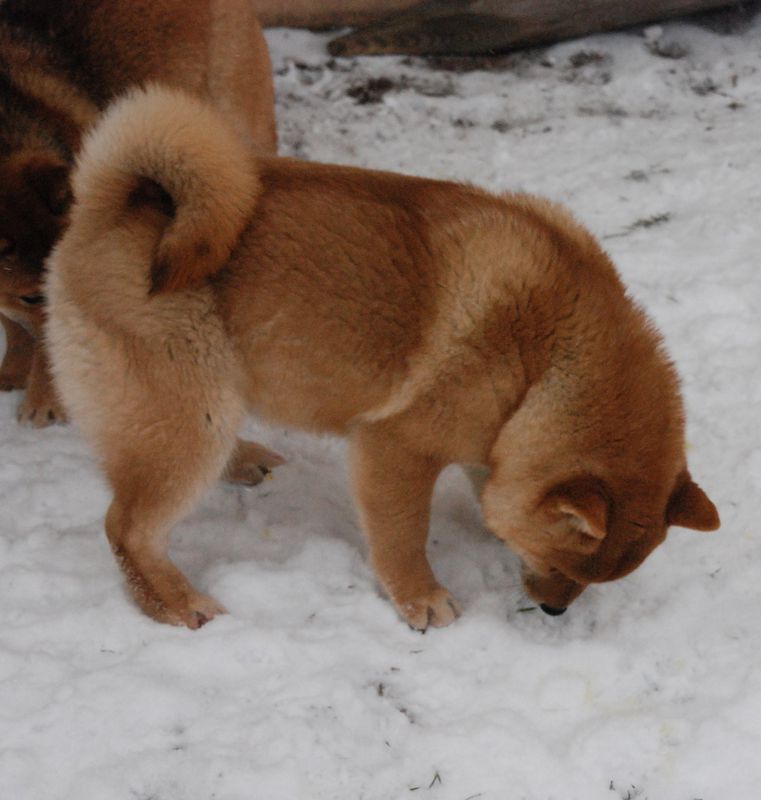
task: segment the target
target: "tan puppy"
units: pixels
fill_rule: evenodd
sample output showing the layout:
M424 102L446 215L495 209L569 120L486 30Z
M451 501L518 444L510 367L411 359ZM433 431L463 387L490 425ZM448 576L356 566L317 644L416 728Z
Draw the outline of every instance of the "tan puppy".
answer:
M197 627L221 609L213 600L196 592L166 557L170 529L223 469L242 416L249 410L277 423L350 436L354 489L376 574L404 619L415 628L446 625L456 617L458 607L430 570L425 551L432 490L439 471L450 462L490 467L481 503L488 527L523 558L526 590L551 613L564 609L589 583L619 578L633 570L665 537L668 524L707 530L719 526L717 511L686 470L678 379L650 322L628 298L612 264L591 236L555 204L525 196L495 196L471 187L349 168L252 157L212 110L177 93L154 89L118 101L86 143L75 178L71 225L51 258L49 338L55 372L65 404L99 454L115 495L106 520L107 535L137 603L155 619Z
M39 427L63 416L50 381L45 354L35 343L44 315L41 281L44 261L65 225L70 198L68 175L83 134L110 100L132 85L156 80L209 99L235 126L239 133L259 152L275 153L275 132L271 75L266 46L250 0L66 0L5 0L0 7L0 319L6 331L7 351L0 369L0 390L27 388L18 417Z

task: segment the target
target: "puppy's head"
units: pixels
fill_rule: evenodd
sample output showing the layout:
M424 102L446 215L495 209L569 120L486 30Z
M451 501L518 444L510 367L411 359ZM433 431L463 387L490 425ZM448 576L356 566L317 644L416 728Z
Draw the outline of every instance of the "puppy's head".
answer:
M554 457L532 457L524 452L515 457L516 445L509 447L499 439L493 451L490 477L481 496L486 525L522 558L524 590L549 614L561 613L590 584L616 580L634 571L665 538L668 527L672 525L703 531L718 529L719 517L716 508L699 486L693 482L685 466L681 437L646 448L631 446L633 458L610 457L609 451L597 452L591 447L570 457L560 446Z
M45 260L65 227L71 198L68 175L69 169L59 156L39 150L14 151L0 162L0 308L6 315L28 327L36 327L39 323L43 301L41 285Z
M625 576L637 568L666 537L668 526L673 525L705 531L719 527L718 513L709 499L684 470L677 478L670 494L665 501L656 487L631 480L617 489L592 475L577 477L550 487L542 493L526 520L529 524L525 530L512 532L511 541L519 540L524 557L524 589L548 614L561 613L589 584L615 580Z

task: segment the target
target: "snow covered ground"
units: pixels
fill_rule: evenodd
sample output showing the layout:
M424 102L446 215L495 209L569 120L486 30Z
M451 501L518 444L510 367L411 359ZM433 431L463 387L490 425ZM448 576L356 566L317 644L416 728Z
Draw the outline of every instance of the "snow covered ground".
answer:
M101 529L109 495L85 446L73 429L21 430L13 419L18 396L0 396L0 798L12 800L698 800L757 800L761 795L761 549L755 524L761 485L761 15L725 28L692 22L589 38L522 55L484 60L475 71L453 60L328 60L322 35L271 30L282 146L286 154L475 182L493 189L525 189L564 201L604 242L633 292L656 318L684 379L692 473L721 508L723 527L713 535L674 529L666 542L632 577L588 590L560 619L543 616L521 592L517 560L483 530L476 504L458 471L444 473L436 497L430 553L436 571L462 602L465 614L452 627L419 635L402 624L373 581L349 496L342 443L250 424L247 431L290 458L273 479L252 490L218 485L175 534L173 557L200 587L218 597L231 612L195 633L153 623L130 603Z

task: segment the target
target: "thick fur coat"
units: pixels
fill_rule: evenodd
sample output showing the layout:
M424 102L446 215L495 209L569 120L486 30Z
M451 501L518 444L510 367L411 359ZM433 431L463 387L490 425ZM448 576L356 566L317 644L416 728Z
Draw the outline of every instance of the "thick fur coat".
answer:
M154 80L210 100L251 147L262 153L275 153L275 132L271 75L266 45L249 0L5 0L0 6L0 319L6 331L7 349L0 371L0 390L27 389L19 411L20 420L41 426L63 416L50 381L45 351L35 345L45 312L41 284L45 258L66 225L70 200L69 173L83 136L109 102L131 86Z
M489 468L480 498L487 526L522 557L526 590L551 613L563 610L588 584L624 577L664 540L669 524L705 530L719 526L717 510L687 472L684 445L684 418L677 376L650 321L628 296L610 260L590 235L556 204L524 195L495 196L472 187L350 168L253 157L215 111L179 93L153 88L118 101L87 140L75 177L71 225L51 258L49 339L55 371L65 405L96 449L115 495L106 520L107 535L137 603L156 619L197 627L221 610L214 600L197 592L166 557L170 529L221 471L234 445L234 432L249 410L279 424L349 436L355 496L377 577L407 623L419 629L452 622L459 608L432 572L425 553L431 495L438 474L450 462Z

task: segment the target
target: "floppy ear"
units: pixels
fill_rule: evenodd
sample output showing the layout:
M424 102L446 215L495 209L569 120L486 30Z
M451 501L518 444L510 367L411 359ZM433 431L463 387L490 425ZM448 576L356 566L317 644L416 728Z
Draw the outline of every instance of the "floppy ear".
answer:
M720 520L716 507L699 486L692 481L688 476L686 482L682 483L673 493L667 505L666 518L669 525L674 525L700 531L709 531L716 530L720 525Z
M609 507L608 499L603 492L598 481L591 477L581 477L556 486L547 493L542 503L545 509L570 516L574 525L582 532L597 540L603 540L607 534L607 527Z

